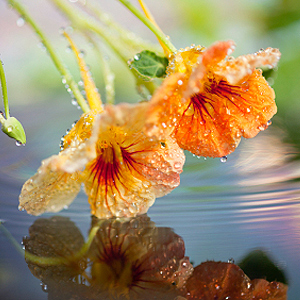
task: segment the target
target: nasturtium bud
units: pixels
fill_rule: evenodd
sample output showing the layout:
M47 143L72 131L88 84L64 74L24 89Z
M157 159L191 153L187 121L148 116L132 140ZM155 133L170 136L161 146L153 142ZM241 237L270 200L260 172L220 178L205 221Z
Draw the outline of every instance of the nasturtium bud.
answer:
M13 117L9 117L8 119L2 121L2 130L5 134L14 139L18 142L22 144L25 144L26 142L26 138L25 131L22 125L17 119Z

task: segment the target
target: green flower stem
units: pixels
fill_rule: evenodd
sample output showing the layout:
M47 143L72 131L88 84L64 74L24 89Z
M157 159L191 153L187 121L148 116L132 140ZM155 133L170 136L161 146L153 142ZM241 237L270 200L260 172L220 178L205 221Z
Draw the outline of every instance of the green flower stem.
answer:
M171 43L165 34L158 28L139 10L134 6L127 0L117 0L120 2L126 7L141 21L153 32L156 36L166 47L171 53L175 52L176 50L175 46Z
M84 113L90 110L90 109L79 89L77 84L70 73L56 53L54 49L43 33L37 25L22 6L18 2L14 0L6 0L21 16L25 18L26 22L28 22L39 37L47 50L50 56L56 67L64 79L66 84L68 85L77 101Z
M9 108L8 100L7 89L6 81L5 76L3 65L1 59L0 61L0 77L2 89L3 102L5 111L5 115L7 119L8 118L10 117Z
M118 41L115 42L115 38L111 34L106 28L101 28L97 21L87 14L84 13L75 7L75 6L68 3L63 0L51 0L68 18L74 26L82 30L86 30L87 29L92 31L100 35L113 50L121 59L127 63L128 57L125 56L122 50L121 46L118 46Z
M5 227L3 224L3 221L0 220L0 229L3 233L16 249L23 257L24 255L24 251L21 246L15 239L12 235Z
M121 60L127 65L128 59L132 58L135 54L145 48L153 48L153 51L155 51L154 47L150 45L146 45L142 40L136 38L130 41L129 33L120 27L109 18L106 15L106 18L102 15L100 11L93 7L93 12L97 14L101 20L105 23L107 27L103 27L98 21L86 13L81 11L75 6L65 1L61 0L51 0L67 17L69 19L73 26L83 31L88 30L93 32L102 37L103 39ZM152 95L157 86L152 82L143 82L143 84ZM139 83L138 75L132 71L132 73ZM117 33L113 33L110 28L114 29Z

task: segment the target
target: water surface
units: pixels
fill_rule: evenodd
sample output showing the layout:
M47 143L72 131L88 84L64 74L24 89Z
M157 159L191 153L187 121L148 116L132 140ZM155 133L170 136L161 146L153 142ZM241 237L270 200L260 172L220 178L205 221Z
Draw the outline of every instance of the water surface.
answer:
M185 254L196 265L207 260L226 261L231 258L238 262L254 249L261 249L284 271L289 283L289 299L296 299L300 293L300 254L300 190L299 186L300 170L300 162L295 158L298 152L296 147L283 142L284 133L273 125L267 130L259 134L255 139L243 140L237 151L229 156L227 162L223 163L218 159L197 158L187 153L187 162L181 178L181 185L170 194L157 200L147 215L157 228L167 228L183 240L186 248ZM34 217L18 210L18 196L23 183L37 170L41 160L59 151L59 141L64 132L80 114L75 109L70 112L67 102L59 112L53 107L38 106L34 109L24 109L18 113L22 115L22 122L27 131L28 141L26 147L18 147L4 135L0 135L0 218L5 220L5 226L19 243L29 234L29 228L40 218L50 219L54 214L48 214L38 217ZM1 232L0 237L0 299L47 299L47 289L31 272L24 259ZM85 240L91 227L91 218L86 197L82 191L69 208L55 215L68 218L73 222Z

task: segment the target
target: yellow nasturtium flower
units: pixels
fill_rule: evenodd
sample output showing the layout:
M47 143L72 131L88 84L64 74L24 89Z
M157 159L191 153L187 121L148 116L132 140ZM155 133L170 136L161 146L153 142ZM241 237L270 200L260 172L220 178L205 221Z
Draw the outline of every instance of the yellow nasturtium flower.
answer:
M171 137L166 136L162 139L147 136L144 130L145 115L148 110L148 103L108 105L103 106L84 62L72 41L68 39L77 57L85 87L88 102L92 110L83 114L76 124L64 138L61 152L43 161L37 173L24 184L20 197L20 209L25 209L29 214L38 215L45 212L57 212L73 201L83 185L91 207L91 213L97 217L105 218L114 216L121 217L129 217L147 212L148 208L153 204L156 197L160 197L168 193L180 184L180 175L185 159L183 152Z

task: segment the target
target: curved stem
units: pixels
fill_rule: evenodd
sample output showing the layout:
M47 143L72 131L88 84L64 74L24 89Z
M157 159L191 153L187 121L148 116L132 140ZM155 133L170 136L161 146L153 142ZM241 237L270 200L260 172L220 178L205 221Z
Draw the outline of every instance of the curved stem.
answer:
M165 34L154 24L145 16L134 6L127 0L117 0L120 2L126 7L141 21L150 29L168 50L172 53L176 51L176 50L175 46L171 43Z
M6 118L10 118L9 109L8 99L7 88L5 76L3 65L1 59L0 61L0 77L2 89L3 105L4 103L5 114Z
M89 111L90 109L80 91L70 72L68 70L58 56L52 46L43 33L26 11L17 1L13 0L7 0L8 3L12 5L12 6L19 14L25 18L26 22L28 22L34 30L41 40L43 44L47 50L53 62L60 73L63 77L66 84L68 85L81 108L85 112Z

